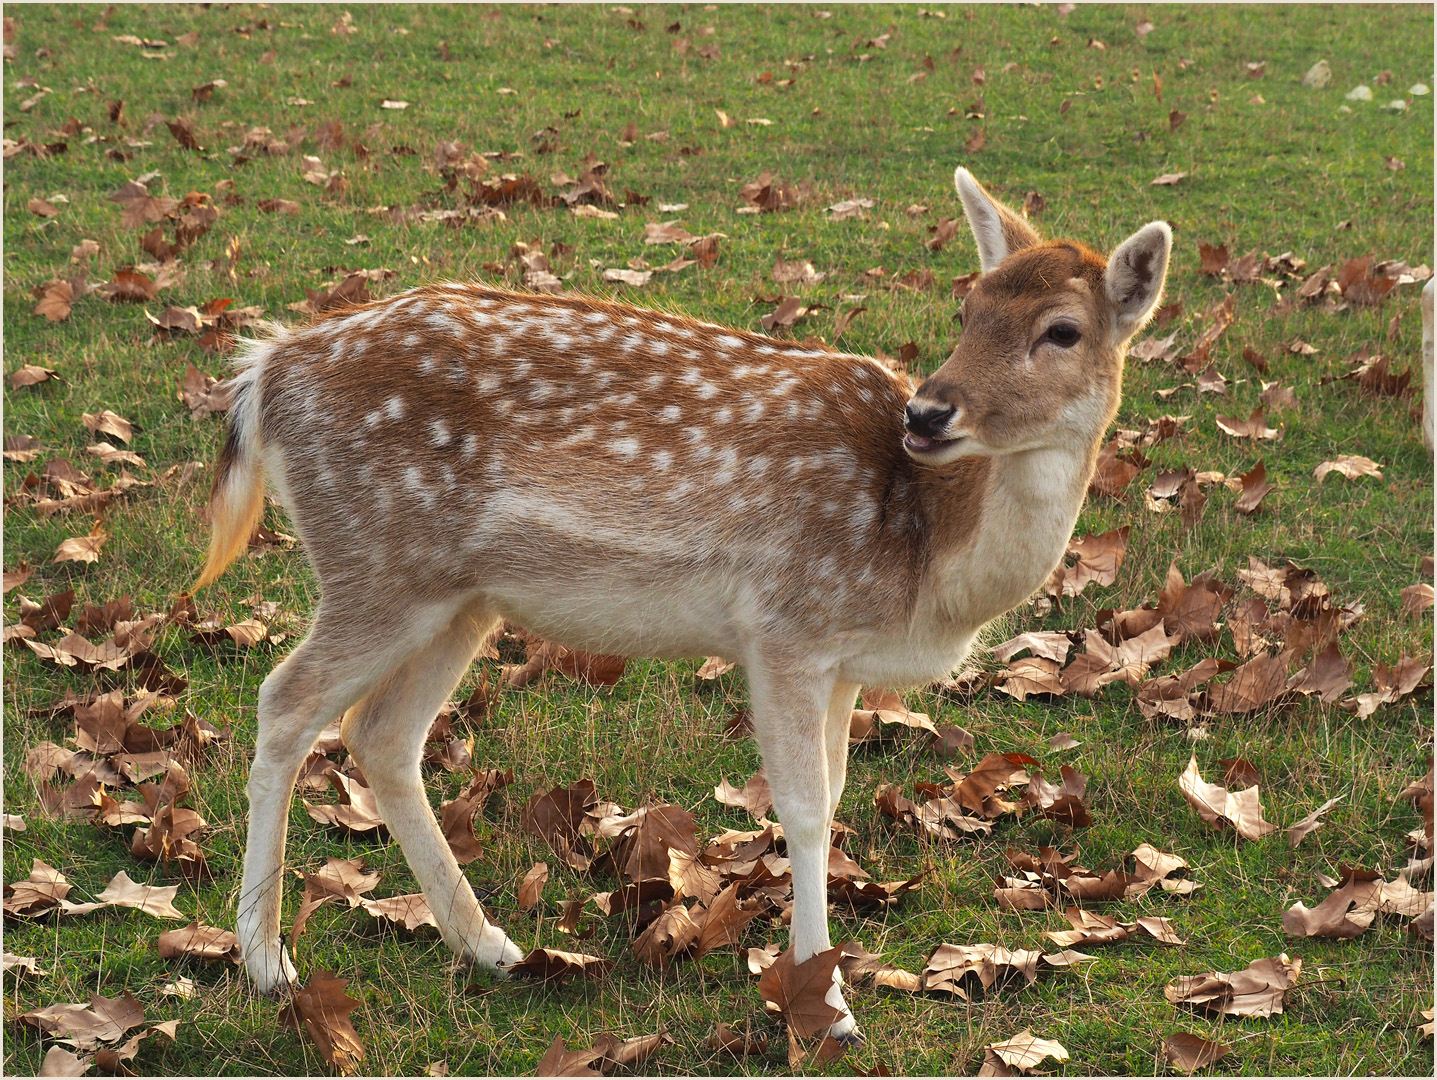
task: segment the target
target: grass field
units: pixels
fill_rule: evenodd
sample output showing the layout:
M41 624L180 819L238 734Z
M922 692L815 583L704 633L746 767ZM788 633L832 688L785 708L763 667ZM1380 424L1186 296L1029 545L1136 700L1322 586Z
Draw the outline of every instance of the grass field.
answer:
M1395 372L1419 365L1418 285L1400 284L1377 306L1287 304L1308 272L1365 256L1420 265L1433 261L1433 99L1406 88L1434 82L1430 6L1057 6L907 7L355 7L51 6L6 8L5 138L4 233L4 436L37 438L41 455L5 464L4 570L34 569L3 605L7 628L20 618L19 600L75 589L75 611L129 595L138 611L166 611L196 575L207 534L201 516L224 419L194 419L176 396L187 365L222 376L226 363L189 334L159 335L144 314L230 297L273 318L354 270L392 270L374 294L452 278L519 284L514 244L546 252L564 287L755 329L781 293L821 306L787 333L832 340L838 315L859 306L841 348L904 357L915 374L938 367L958 333L949 281L978 268L967 227L934 251L929 228L961 214L950 177L960 163L1014 207L1037 191L1036 228L1108 250L1147 220L1166 218L1176 234L1166 297L1182 311L1156 333L1186 354L1226 293L1234 296L1234 322L1210 349L1226 392L1200 394L1177 360L1129 361L1119 429L1172 413L1191 417L1119 498L1090 497L1076 533L1132 527L1117 580L1061 603L1022 606L985 636L1096 627L1099 612L1154 601L1172 562L1190 581L1206 569L1236 588L1250 558L1312 569L1340 603L1366 606L1339 643L1360 694L1404 655L1432 662L1432 611L1408 615L1399 599L1433 551L1433 465L1414 420L1421 396L1375 396L1343 378L1360 348L1391 357ZM922 738L856 748L839 818L855 830L846 850L881 882L931 869L921 887L878 917L833 907L832 930L915 972L939 942L1041 948L1063 912L1001 913L992 894L1007 851L1055 845L1109 868L1143 841L1188 859L1198 891L1092 906L1119 917L1168 916L1186 945L1137 941L1089 948L1097 960L971 1001L858 987L847 993L868 1041L828 1072L974 1073L985 1046L1028 1028L1067 1047L1072 1075L1161 1072L1163 1037L1189 1030L1233 1046L1226 1073L1431 1075L1433 1044L1416 1029L1433 1000L1433 947L1387 914L1353 941L1287 938L1282 912L1327 895L1315 876L1347 864L1396 872L1420 815L1398 793L1430 769L1431 676L1368 719L1309 697L1203 720L1207 738L1142 714L1129 687L1018 702L990 687L966 701L915 689L906 702L977 740L953 765L1012 750L1084 771L1093 825L1076 830L1033 815L1002 820L989 838L947 846L889 829L872 799L879 784L947 780ZM515 779L476 821L483 854L465 872L518 944L580 949L615 961L609 976L542 985L456 969L434 932L383 929L363 911L321 907L295 950L302 977L325 968L348 980L367 1074L531 1074L556 1036L578 1049L603 1032L673 1036L641 1072L786 1073L782 1027L765 1013L743 950L786 939L786 928L754 921L739 944L657 974L632 953L628 926L586 910L597 934L580 944L555 929L559 903L616 886L569 870L518 819L532 793L587 777L624 809L669 802L694 812L701 839L752 821L712 798L721 776L741 784L760 764L752 741L724 737L725 720L747 700L739 671L703 683L693 662L631 661L618 686L597 690L557 675L504 695L483 721L455 723L480 767L514 767ZM48 817L23 766L27 747L74 736L72 720L31 714L69 691L139 690L136 671L83 673L44 662L7 633L4 669L4 810L27 826L4 834L4 881L21 881L42 858L90 900L120 869L149 884L176 885L185 916L232 926L258 683L304 631L316 589L302 550L278 550L242 560L197 599L201 614L247 620L261 597L284 644L203 646L177 625L160 628L151 648L189 687L144 718L161 727L191 714L231 731L192 772L210 882L129 855L130 830ZM155 939L174 924L129 910L5 921L5 951L38 958L44 976L5 974L5 1072L34 1072L51 1043L13 1018L40 1006L132 992L151 1023L178 1018L177 1040L149 1037L130 1066L139 1074L299 1074L331 1069L233 967L161 960ZM63 322L34 314L33 288L86 269L92 285L151 258L109 194L144 175L151 195L208 194L221 215L179 258L177 280L143 305L83 295ZM488 175L529 174L547 197L569 190L590 154L608 164L607 187L652 199L601 219L519 201L502 220L456 227L408 212L462 208L434 163L440 141L488 154ZM24 480L61 456L105 487L121 470L88 455L83 415L107 408L134 422L139 486L107 507L97 562L51 562L61 541L91 532L90 513L38 514ZM1340 794L1323 827L1292 849L1281 832L1249 844L1200 822L1176 784L1193 751L1210 781L1235 757L1257 764L1267 819L1285 827ZM1285 951L1305 966L1282 1016L1215 1020L1169 1005L1162 988L1178 976L1236 969ZM1144 491L1164 469L1246 473L1261 459L1274 490L1250 517L1217 484L1195 529L1145 506ZM296 800L287 865L313 871L328 856L361 856L382 875L381 897L417 890L397 845L316 825ZM721 233L717 260L620 287L601 275L641 258L658 268L684 249L643 244L644 224L678 219L694 235ZM1199 243L1305 259L1305 274L1243 283L1200 273ZM1266 416L1281 436L1258 443L1222 433L1215 417L1253 412L1266 379L1294 389L1296 403ZM739 189L766 171L813 191L794 209L745 215ZM769 1033L768 1054L740 1059L704 1046L718 1022ZM1185 645L1153 672L1173 675L1209 656L1240 660L1229 633ZM1314 479L1316 465L1344 453L1374 458L1384 477ZM554 868L538 908L520 912L516 889L533 862ZM774 260L809 261L827 277L813 285L774 283ZM468 776L432 770L431 802L453 798ZM824 208L853 197L877 200L862 216L837 221ZM31 364L58 377L16 388L7 376ZM188 120L200 149L185 149L164 121ZM1333 74L1325 89L1300 85L1319 58ZM188 1000L160 993L179 974L198 984ZM497 674L481 659L458 693ZM297 877L286 892L287 923L303 893ZM261 211L271 198L297 202L296 213ZM1060 731L1082 745L1053 752ZM1361 83L1375 100L1344 100Z

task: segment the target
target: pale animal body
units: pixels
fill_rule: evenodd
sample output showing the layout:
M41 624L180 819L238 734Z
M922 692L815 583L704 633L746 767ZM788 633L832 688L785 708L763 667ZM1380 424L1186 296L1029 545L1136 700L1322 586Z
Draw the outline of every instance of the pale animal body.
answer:
M1429 279L1421 294L1422 331L1422 351L1424 382L1422 428L1424 443L1430 451L1434 446L1434 392L1437 388L1434 378L1434 290L1437 286L1437 279Z
M953 671L983 624L1026 599L1061 559L1119 395L1124 347L1159 301L1171 239L1163 223L1148 224L1105 260L1079 245L1046 244L959 169L957 183L985 270L964 304L965 331L951 359L920 387L872 359L784 342L675 315L577 297L534 296L470 285L432 285L250 343L236 378L230 437L216 471L211 552L199 584L213 580L245 544L262 511L265 476L302 538L323 589L313 631L262 685L238 932L251 978L269 992L295 978L278 933L285 820L297 772L322 726L343 713L343 735L424 890L445 940L466 959L495 966L517 960L520 950L483 914L432 817L418 768L428 725L500 618L572 647L637 656L723 655L745 666L756 733L789 847L794 883L793 945L800 961L828 947L825 876L830 823L844 786L849 715L860 685L913 685ZM829 1001L844 1011L833 1034L851 1037L855 1025L835 983Z

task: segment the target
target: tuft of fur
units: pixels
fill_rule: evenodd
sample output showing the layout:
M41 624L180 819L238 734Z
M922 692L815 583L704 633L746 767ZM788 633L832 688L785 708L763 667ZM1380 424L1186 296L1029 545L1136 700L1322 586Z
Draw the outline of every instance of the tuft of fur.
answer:
M263 325L260 337L242 340L234 364L228 434L216 466L208 508L212 531L205 563L190 592L195 592L217 579L246 547L264 511L265 477L260 458L259 419L260 415L259 384L267 359L289 334L283 327L272 323Z

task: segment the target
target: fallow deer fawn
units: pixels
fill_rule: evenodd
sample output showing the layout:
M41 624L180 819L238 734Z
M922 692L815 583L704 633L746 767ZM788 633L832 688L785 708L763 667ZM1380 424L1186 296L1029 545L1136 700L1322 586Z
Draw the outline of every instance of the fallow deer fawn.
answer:
M228 439L217 466L211 502L213 538L197 588L215 579L244 546L263 510L266 477L301 537L323 588L312 631L261 685L238 933L250 977L262 991L278 991L296 977L279 932L287 812L298 771L320 730L335 717L451 948L471 962L502 967L522 953L483 913L432 816L420 775L421 748L433 718L501 618L573 647L641 657L719 655L741 661L749 679L754 727L788 845L793 881L792 945L799 961L829 947L825 876L830 824L844 786L850 710L861 685L913 685L953 671L984 624L1028 598L1063 556L1105 431L1117 411L1126 345L1159 303L1172 242L1168 225L1153 221L1121 244L1108 260L1076 243L1047 243L959 167L954 180L980 253L982 274L963 303L963 330L950 359L918 387L874 360L579 296L536 296L471 285L431 285L251 342L238 366ZM837 979L828 1000L842 1011L834 1036L857 1036Z

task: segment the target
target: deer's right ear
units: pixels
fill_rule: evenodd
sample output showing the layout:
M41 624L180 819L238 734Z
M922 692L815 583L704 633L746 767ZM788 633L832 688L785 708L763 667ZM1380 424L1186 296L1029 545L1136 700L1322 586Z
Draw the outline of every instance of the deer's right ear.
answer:
M1041 239L1022 217L991 197L966 168L960 166L955 169L955 186L979 251L981 271L986 273L997 267L1010 253L1041 243Z

